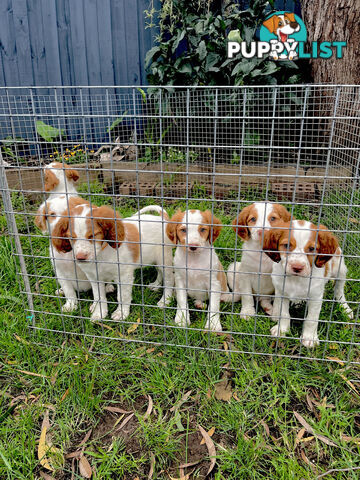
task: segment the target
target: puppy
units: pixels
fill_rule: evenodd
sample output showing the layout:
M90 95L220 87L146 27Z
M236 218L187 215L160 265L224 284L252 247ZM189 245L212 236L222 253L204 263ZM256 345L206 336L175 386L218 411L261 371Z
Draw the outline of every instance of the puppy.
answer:
M274 288L271 277L272 267L272 261L266 256L262 250L262 246L264 231L272 227L276 227L284 222L290 221L291 216L283 205L261 202L250 205L244 208L233 222L233 228L235 232L243 241L241 262L232 263L228 268L227 277L229 286L234 292L234 301L242 300L242 305L240 316L245 319L255 315L256 312L254 306L253 294L260 296L260 303L265 312L271 316L272 304L268 296L274 294Z
M62 294L66 297L66 302L62 307L62 312L71 312L77 309L78 301L76 292L82 292L90 290L91 285L86 276L78 266L77 268L72 252L60 252L54 248L50 241L49 250L49 256L56 276L61 288L54 293L58 294ZM52 197L41 205L38 210L35 219L36 226L40 229L43 234L47 233L51 235L58 222L64 217L69 216L69 208L71 209L78 205L85 205L89 203L85 200L76 196L72 196L68 198L64 195Z
M301 343L306 347L311 348L319 344L317 332L319 316L321 309L325 285L330 279L336 279L334 295L336 299L343 307L349 317L353 319L353 313L346 301L344 291L347 270L337 238L323 225L317 226L307 221L301 220L295 220L291 222L283 223L279 229L275 229L265 232L263 247L265 252L273 262L272 279L275 289L275 297L272 316L278 323L271 330L271 336L285 335L290 329L289 301L307 301L307 315L304 321Z
M77 191L76 184L79 178L79 173L74 169L70 166L64 163L57 162L53 162L44 167L44 190L48 193L50 197L54 196L58 196L66 194L70 196L77 195Z
M300 31L300 26L296 21L294 13L285 12L284 14L277 15L275 14L262 23L268 29L270 33L274 33L277 37L280 42L284 43L288 40L288 36L299 31Z
M70 212L71 218L63 217L56 225L53 232L53 245L60 252L68 252L73 251L77 264L85 274L91 285L94 298L94 302L90 308L92 322L107 317L108 309L105 292L105 282L115 282L118 286L118 307L110 318L114 320L123 320L128 317L132 298L132 290L135 270L142 265L155 265L164 272L164 293L157 306L165 306L171 299L173 286L172 249L172 243L167 236L165 230L165 224L162 217L143 214L151 209L162 213L164 218L168 219L166 212L160 207L156 206L146 207L132 217L123 219L111 208L107 206L98 207L89 204L75 206Z
M190 210L185 212L179 211L174 214L167 226L167 234L171 241L177 245L174 258L175 276L175 284L177 300L177 310L175 320L176 325L186 326L190 324L187 295L195 299L195 306L203 309L203 301L210 299L209 311L206 326L209 330L222 331L219 312L220 306L220 300L227 301L232 299L231 294L227 294L228 290L225 273L222 266L212 245L219 235L221 230L220 220L214 217L210 211Z

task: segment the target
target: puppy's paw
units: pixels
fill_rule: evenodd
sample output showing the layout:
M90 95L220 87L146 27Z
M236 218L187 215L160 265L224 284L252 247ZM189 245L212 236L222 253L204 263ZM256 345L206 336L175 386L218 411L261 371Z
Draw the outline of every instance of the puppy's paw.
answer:
M189 315L188 311L180 311L182 310L178 311L177 312L174 320L175 324L184 327L190 325L190 322Z
M166 297L163 295L161 299L157 302L157 306L161 308L162 308L169 305L171 303L172 295L170 295Z
M255 316L256 312L254 307L244 307L246 308L242 308L240 312L240 318L244 319L248 319L253 316Z
M281 325L277 324L271 328L270 333L272 337L284 336L289 330L290 329Z
M55 293L56 296L64 296L64 292L62 288L60 288L56 290Z
M101 320L107 316L107 311L104 311L104 309L101 310L100 308L95 308L95 309L90 318L91 322L96 322Z
M261 305L263 309L267 315L272 316L273 310L273 305L269 302L267 303L262 303Z
M105 288L105 292L108 293L113 293L115 290L115 286L113 284L109 283L107 284L106 284Z
M111 316L112 320L118 321L125 320L129 315L130 311L130 307L128 306L119 306L112 314Z
M210 330L214 332L222 332L222 327L220 321L220 317L217 313L216 315L211 315L213 316L208 315L208 318L206 323L205 328Z
M352 310L349 306L348 304L342 304L342 307L345 312L349 318L349 319L353 319L354 318L354 314Z
M320 344L318 336L316 335L312 337L304 336L302 335L300 339L301 344L305 347L308 348L313 348L319 345Z
M77 309L78 303L76 299L67 299L66 303L62 306L62 309L61 309L63 313L68 313L72 312Z
M200 300L196 300L195 299L194 304L197 309L202 309L206 308L206 304Z

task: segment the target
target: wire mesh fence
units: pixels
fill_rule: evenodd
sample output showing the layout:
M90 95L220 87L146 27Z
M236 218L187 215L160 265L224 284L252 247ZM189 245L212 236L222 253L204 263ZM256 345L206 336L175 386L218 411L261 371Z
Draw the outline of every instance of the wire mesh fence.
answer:
M340 85L295 85L247 87L64 87L0 88L1 168L2 209L9 233L6 242L8 256L13 254L26 318L37 341L58 346L65 335L105 353L113 342L123 346L170 345L221 352L236 362L237 354L281 356L360 363L359 311L360 281L360 199L359 176L360 144L360 87Z

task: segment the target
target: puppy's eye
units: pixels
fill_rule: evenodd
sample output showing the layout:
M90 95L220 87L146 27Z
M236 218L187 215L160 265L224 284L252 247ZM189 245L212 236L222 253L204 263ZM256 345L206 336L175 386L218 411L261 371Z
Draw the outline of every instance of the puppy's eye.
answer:
M200 233L204 233L208 230L204 227L201 227L200 229Z
M256 222L256 218L254 217L253 217L248 221L252 223Z
M288 249L289 248L289 244L285 243L287 244L282 244L283 248Z
M283 22L281 21L279 21L279 25L278 23L279 27L283 26Z
M277 218L273 216L270 218L270 222L274 222L276 219Z
M184 227L179 230L183 233L186 233L186 228Z
M308 248L308 252L314 252L315 251L315 247L311 246L309 247Z

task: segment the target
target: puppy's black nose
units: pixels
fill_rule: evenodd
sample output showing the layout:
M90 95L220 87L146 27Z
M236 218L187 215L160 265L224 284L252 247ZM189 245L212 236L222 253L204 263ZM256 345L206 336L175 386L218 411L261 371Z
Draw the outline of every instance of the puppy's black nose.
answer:
M196 251L197 249L197 247L196 246L192 246L190 247L189 247L191 251Z

